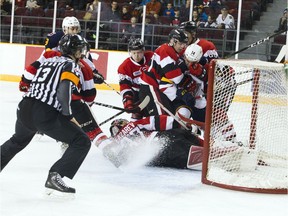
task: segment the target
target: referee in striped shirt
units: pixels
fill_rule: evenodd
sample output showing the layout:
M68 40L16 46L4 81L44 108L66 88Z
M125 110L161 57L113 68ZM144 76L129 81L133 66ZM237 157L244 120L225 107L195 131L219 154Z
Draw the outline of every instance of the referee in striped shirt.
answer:
M80 127L78 123L72 115L70 104L72 90L80 90L81 86L81 71L77 63L79 59L85 55L87 50L87 42L81 36L77 35L66 35L62 37L59 44L62 55L47 59L41 65L31 83L29 90L23 97L17 108L17 117L14 135L1 146L1 171L17 153L24 149L30 142L37 131L45 134L52 138L70 144L64 155L50 168L47 180L45 186L47 189L47 194L58 193L67 195L75 193L75 189L66 185L62 179L64 176L72 179L77 172L89 151L91 143L88 137Z

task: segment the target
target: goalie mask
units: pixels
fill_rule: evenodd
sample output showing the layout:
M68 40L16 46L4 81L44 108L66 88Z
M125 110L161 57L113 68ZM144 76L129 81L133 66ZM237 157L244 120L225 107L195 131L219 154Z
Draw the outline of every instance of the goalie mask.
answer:
M118 119L114 120L111 124L110 129L109 128L111 136L114 137L123 127L129 123L129 121L125 119Z

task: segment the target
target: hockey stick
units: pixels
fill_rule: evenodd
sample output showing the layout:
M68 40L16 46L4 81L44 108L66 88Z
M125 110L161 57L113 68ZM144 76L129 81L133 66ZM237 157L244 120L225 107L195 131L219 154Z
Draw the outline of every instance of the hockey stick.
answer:
M191 125L193 124L198 126L202 129L205 129L205 124L206 123L202 122L188 118L185 117L179 113L178 112L179 119L180 119L186 123L189 123Z
M123 111L121 111L119 112L107 119L100 123L99 126L101 126L106 123L118 116L122 114L123 113L125 112Z
M92 102L97 105L102 106L109 108L118 110L129 113L136 113L143 110L148 104L150 101L150 97L147 95L142 102L137 105L138 106L133 109L126 109L119 107L107 104L96 102Z
M104 80L103 83L104 81L104 85L105 84L119 95L121 95L119 91L118 91L109 84Z
M97 105L109 108L118 110L123 111L125 111L125 109L123 108L111 105L98 102L92 102L96 105Z
M223 58L226 59L232 57L232 56L244 51L248 49L252 48L261 44L269 40L274 37L283 33L284 31L285 33L285 30L281 30L283 31L280 31L274 34L262 39L247 46L237 51L230 54Z
M173 119L179 123L184 129L189 130L189 129L186 125L184 121L183 121L178 117L176 116L171 112L161 103L157 100L155 98L154 102L155 100L155 103L159 105L166 113L172 117L173 117Z

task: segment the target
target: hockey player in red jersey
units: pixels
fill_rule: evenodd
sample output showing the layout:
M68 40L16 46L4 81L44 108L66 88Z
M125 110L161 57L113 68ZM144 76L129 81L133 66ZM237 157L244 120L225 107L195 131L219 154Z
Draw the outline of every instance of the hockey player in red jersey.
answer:
M184 76L179 65L179 61L183 61L180 58L180 54L185 48L188 41L187 36L183 30L179 29L173 29L169 34L169 39L168 43L165 43L156 49L150 63L148 71L144 72L141 76L140 83L140 100L147 95L154 99L148 105L146 111L149 116L165 114L165 111L156 103L154 103L155 100L158 101L174 114L178 112L187 117L190 117L191 113L189 108L187 106L183 106L184 104L181 97L180 101L176 94L177 88L168 88L172 91L166 91L167 87L178 85L184 88L182 89L188 88L185 85L187 77ZM194 103L193 99L192 101L188 101L192 104Z
M82 125L82 129L86 132L89 137L91 141L100 142L108 138L102 131L92 113L89 106L91 106L96 96L96 92L95 83L99 84L103 83L104 79L102 75L98 72L93 63L88 58L92 59L88 52L87 56L83 56L79 63L83 76L84 84L81 89L81 93L75 92L72 96L72 101L71 105L73 113L78 122ZM40 58L25 68L23 75L19 84L19 89L24 92L28 90L31 81L35 75L42 62L44 62L46 58L49 58L60 54L58 51L58 45L59 41L63 35L70 34L74 34L78 33L81 29L80 24L77 18L73 17L65 17L62 23L62 31L51 34L48 35L45 43L45 47L46 51L40 56ZM87 48L89 52L90 46L86 40Z
M199 38L198 39L197 32L198 29L196 23L192 21L188 21L180 24L179 28L183 30L184 30L188 37L188 45L192 44L196 44L200 46L202 49L203 55L200 60L199 63L204 66L205 65L211 61L212 59L216 59L220 57L219 56L216 47L212 42L205 39ZM185 50L184 49L182 54L183 54Z
M139 101L139 79L142 73L148 70L148 65L153 55L153 51L145 51L144 42L139 38L131 38L128 44L128 50L130 57L124 60L118 68L119 81L120 89L120 93L122 97L123 104L125 109L129 110L135 108L135 102ZM138 119L142 118L142 113L132 113L131 119L132 121Z

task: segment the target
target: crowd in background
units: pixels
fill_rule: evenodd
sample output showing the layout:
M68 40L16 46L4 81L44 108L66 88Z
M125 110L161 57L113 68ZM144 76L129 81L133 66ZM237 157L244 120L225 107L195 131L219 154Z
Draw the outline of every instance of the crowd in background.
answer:
M101 20L107 21L130 22L132 17L136 18L136 23L140 23L142 20L143 5L146 5L147 18L150 24L167 24L173 26L177 26L181 22L189 20L190 8L190 0L154 0L114 1L106 0L102 1L96 0L58 0L57 7L60 12L65 10L76 11L86 11L85 15L81 18L85 20L96 20L96 16L98 9L98 2L102 3L101 12L102 10ZM222 5L225 5L226 0L217 1L215 0L194 0L193 18L200 27L207 27L212 28L221 26L216 19L221 13L221 9ZM34 8L41 8L45 11L54 8L54 1L40 0L16 0L15 5L16 7L23 7L27 8L27 13ZM10 0L1 0L1 15L7 15L11 14L12 4Z
M56 28L60 28L59 24L65 16L75 16L80 22L84 35L94 48L94 41L95 43L97 16L100 1L101 3L99 45L98 49L119 50L126 50L128 41L130 37L141 36L143 13L143 6L146 5L145 32L145 44L149 44L151 48L155 48L165 40L166 41L167 33L174 27L185 21L190 20L190 0L120 0L116 1L106 0L57 0L57 16ZM196 22L200 30L201 37L207 38L219 44L219 50L233 49L223 39L228 39L230 44L235 38L235 29L237 25L238 5L239 2L235 0L193 0L192 20ZM43 44L47 34L51 32L54 4L54 0L15 0L15 16L22 17L13 21L16 27L23 26L14 32L14 41L19 43L36 44ZM251 30L255 20L260 20L261 13L266 10L267 4L273 2L273 0L243 0L240 25L242 30ZM1 42L9 41L9 26L11 22L9 17L4 17L11 15L12 0L0 0L1 8L1 26L3 23L1 34ZM279 13L279 27L274 31L277 32L286 27L287 29L287 14L284 10L283 16ZM30 18L25 20L25 24L22 23L25 16L38 16L37 19ZM24 10L24 13L18 13Z

